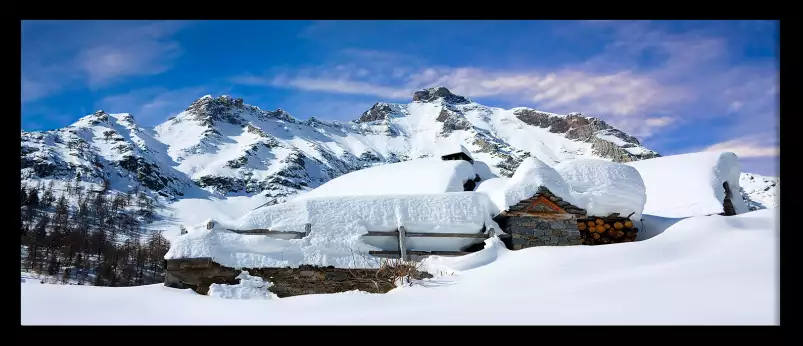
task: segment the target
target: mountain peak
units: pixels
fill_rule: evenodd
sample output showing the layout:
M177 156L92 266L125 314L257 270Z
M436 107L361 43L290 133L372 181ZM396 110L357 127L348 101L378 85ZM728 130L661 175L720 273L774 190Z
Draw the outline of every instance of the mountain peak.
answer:
M453 94L450 90L443 86L437 86L420 90L415 92L412 99L415 103L416 101L423 102L432 102L442 98L445 101L450 103L457 104L470 103L471 101L465 97Z

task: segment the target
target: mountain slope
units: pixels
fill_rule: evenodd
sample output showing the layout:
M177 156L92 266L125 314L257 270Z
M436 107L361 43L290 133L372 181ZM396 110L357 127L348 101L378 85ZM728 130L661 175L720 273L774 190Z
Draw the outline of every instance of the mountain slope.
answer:
M101 185L107 180L111 189L126 192L138 186L147 193L171 199L182 197L207 200L260 197L247 203L249 209L256 205L280 203L297 194L316 187L340 175L370 166L442 154L444 149L462 144L479 160L486 162L496 175L510 176L524 158L533 156L550 165L572 158L602 158L620 162L639 160L659 156L656 152L642 146L637 139L595 118L576 113L561 115L525 108L506 109L484 106L440 87L417 91L407 104L376 103L355 120L347 122L297 119L280 109L272 111L244 104L242 99L206 96L195 101L180 114L153 128L140 127L130 114L110 114L100 111L85 117L65 128L49 131L21 133L21 178L23 182L43 179L74 180ZM192 210L195 205L176 203Z
M182 196L186 190L192 186L184 174L174 169L175 163L165 154L166 146L154 138L153 130L138 126L130 114L107 114L102 110L82 118L65 128L49 131L21 133L21 180L44 178L69 181L74 180L102 185L105 181L112 190L127 191L136 185L142 185L144 191L160 194L165 197L172 196Z
M779 206L780 191L780 179L776 177L768 177L751 173L742 173L739 182L745 202L751 210L775 208Z
M295 194L315 187L337 176L372 165L441 154L442 147L464 144L479 159L488 162L495 174L509 176L523 158L534 156L550 164L577 157L600 157L622 162L658 156L655 152L641 146L637 140L596 118L585 117L579 114L558 115L525 108L503 109L484 106L439 87L418 91L410 104L377 103L356 120L345 123L323 121L313 118L302 122L282 110L269 111L245 104L240 98L204 96L192 103L185 111L152 129L138 126L130 114L108 114L100 110L63 129L40 132L22 132L22 180L49 178L61 180L73 179L80 174L80 180L98 184L108 179L112 189L125 191L137 185L167 198L211 193L220 196L264 195L268 204L280 202Z

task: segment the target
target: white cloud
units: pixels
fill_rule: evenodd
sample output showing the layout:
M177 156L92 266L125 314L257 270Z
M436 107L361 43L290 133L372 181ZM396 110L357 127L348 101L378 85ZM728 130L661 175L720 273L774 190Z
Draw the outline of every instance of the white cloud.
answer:
M277 86L287 86L305 90L316 91L322 91L347 94L364 95L368 95L392 98L397 98L412 95L403 89L376 85L370 83L346 79L339 79L292 77L279 76L270 81L270 84Z
M645 124L650 127L663 127L668 125L672 123L675 119L671 117L665 116L664 117L650 118L649 118L645 120Z
M753 158L776 157L780 155L780 148L776 145L771 145L765 144L758 136L750 136L752 137L739 138L715 144L704 149L704 151L711 152L732 152L741 158Z
M656 29L657 24L646 21L596 21L588 24L594 30L607 33L612 40L600 53L580 63L547 68L490 68L479 66L448 66L428 64L420 59L394 53L365 50L347 50L324 65L279 71L259 77L244 78L239 81L254 84L336 94L363 95L380 98L385 101L408 101L414 91L428 87L445 86L454 92L472 98L486 98L489 106L501 101L509 105L533 107L547 111L561 113L576 111L601 118L625 131L643 139L678 127L712 123L714 118L727 125L711 128L718 135L732 138L767 130L772 124L763 115L772 114L773 92L777 92L777 68L763 63L729 65L727 55L729 50L727 38L694 31L670 33ZM646 55L654 58L650 65L644 65L641 59ZM683 136L682 132L671 135Z
M179 43L171 39L172 35L184 26L183 22L164 21L158 22L126 21L99 21L37 22L33 21L23 25L22 77L22 102L33 101L68 88L87 86L94 88L105 86L118 81L126 77L158 74L171 68L174 61L182 52Z

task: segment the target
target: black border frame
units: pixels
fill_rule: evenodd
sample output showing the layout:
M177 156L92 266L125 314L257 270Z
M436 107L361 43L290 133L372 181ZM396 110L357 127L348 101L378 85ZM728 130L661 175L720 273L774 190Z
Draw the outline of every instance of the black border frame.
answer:
M342 3L299 4L299 11L291 11L295 4L283 2L279 5L267 2L265 11L248 11L253 5L235 5L214 9L197 3L190 6L177 6L174 12L170 6L150 5L142 2L131 4L84 5L76 2L40 4L24 2L12 5L22 10L15 20L4 20L5 33L21 36L21 19L132 19L139 18L162 19L210 19L210 12L217 19L497 19L587 19L603 17L610 19L635 19L647 17L669 19L733 19L747 17L757 19L780 19L781 12L772 7L739 7L734 3L724 6L695 6L698 16L690 15L689 6L679 3L651 3L643 8L656 8L660 11L641 11L652 15L634 15L634 11L617 10L611 3L590 3L574 6L567 11L545 10L560 3L534 3L537 9L528 11L508 5L499 4L479 6L474 3L385 3L379 6L346 6ZM773 344L781 341L778 327L729 328L682 328L670 331L647 326L625 330L610 330L617 327L606 326L605 330L592 326L586 331L565 329L572 327L551 326L552 331L531 330L536 338L533 342L555 341L621 343L628 339L640 343L683 341L690 342L760 342ZM74 329L57 332L37 331L32 328L57 328L47 327L21 326L15 339L46 343L69 340L71 334L84 342L121 340L123 327L108 327L92 330L87 327L59 327ZM390 337L401 342L432 342L440 339L451 342L478 341L476 337L490 331L473 330L474 326L451 326L452 331L424 333L415 339ZM150 343L174 338L180 342L197 341L201 343L213 341L209 332L189 333L172 330L154 331L141 340L132 342ZM789 323L795 319L791 308L798 291L791 288L793 280L781 280L781 296L786 291L784 304L779 302L780 323ZM796 129L791 118L782 123L778 117L780 132L787 132L780 140L791 150ZM310 342L342 339L344 334L305 333L302 340ZM780 243L781 256L788 264L793 261L791 245L800 243L788 238ZM791 165L782 166L779 171L786 171L784 185L788 192L797 188L797 182L791 174ZM785 40L794 44L796 40L789 38L796 22L788 21L778 29L786 28L786 34L780 36L778 55L780 66L780 43ZM790 75L797 72L797 59L788 57L784 70ZM794 91L799 79L788 77L784 89ZM784 205L794 205L794 194L788 193L780 196ZM5 68L9 83L16 83L15 68ZM21 56L9 48L6 57L13 59L21 66ZM498 330L502 333L493 336L500 337L529 331ZM14 134L8 133L2 140L19 144ZM382 329L391 327L374 327L377 338L383 339ZM6 170L10 183L17 181L14 172ZM783 237L793 237L798 234L794 226ZM799 103L790 101L785 103L788 112ZM18 250L11 247L5 254L15 257ZM236 334L235 327L228 327L233 336L251 336L248 334ZM19 131L13 126L4 126L5 132ZM12 124L21 124L21 119L10 116ZM265 335L266 343L280 338ZM791 263L781 267L781 271L790 271ZM9 283L16 287L16 279L9 275ZM15 48L21 50L21 37ZM796 53L795 49L788 49L787 53ZM524 325L514 328L532 328ZM625 5L627 9L639 8ZM784 84L779 74L779 83ZM489 325L485 327L505 327Z

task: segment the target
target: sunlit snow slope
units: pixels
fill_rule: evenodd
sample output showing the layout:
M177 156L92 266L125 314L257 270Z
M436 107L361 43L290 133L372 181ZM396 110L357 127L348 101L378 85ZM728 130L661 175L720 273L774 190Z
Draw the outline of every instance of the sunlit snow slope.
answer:
M773 325L779 323L778 209L754 211L734 216L702 216L672 221L667 228L654 229L655 237L644 241L600 246L537 247L514 251L507 250L498 238L488 239L484 250L461 257L431 257L425 263L425 269L441 276L423 281L411 287L398 288L386 294L370 294L356 291L336 294L300 296L280 299L242 300L200 295L190 290L178 290L159 285L132 287L106 287L30 284L21 284L21 324L97 324L110 325L133 324L207 324L253 325L278 324L326 324L486 325L490 324L507 325L567 324L574 325L693 325L750 324Z

